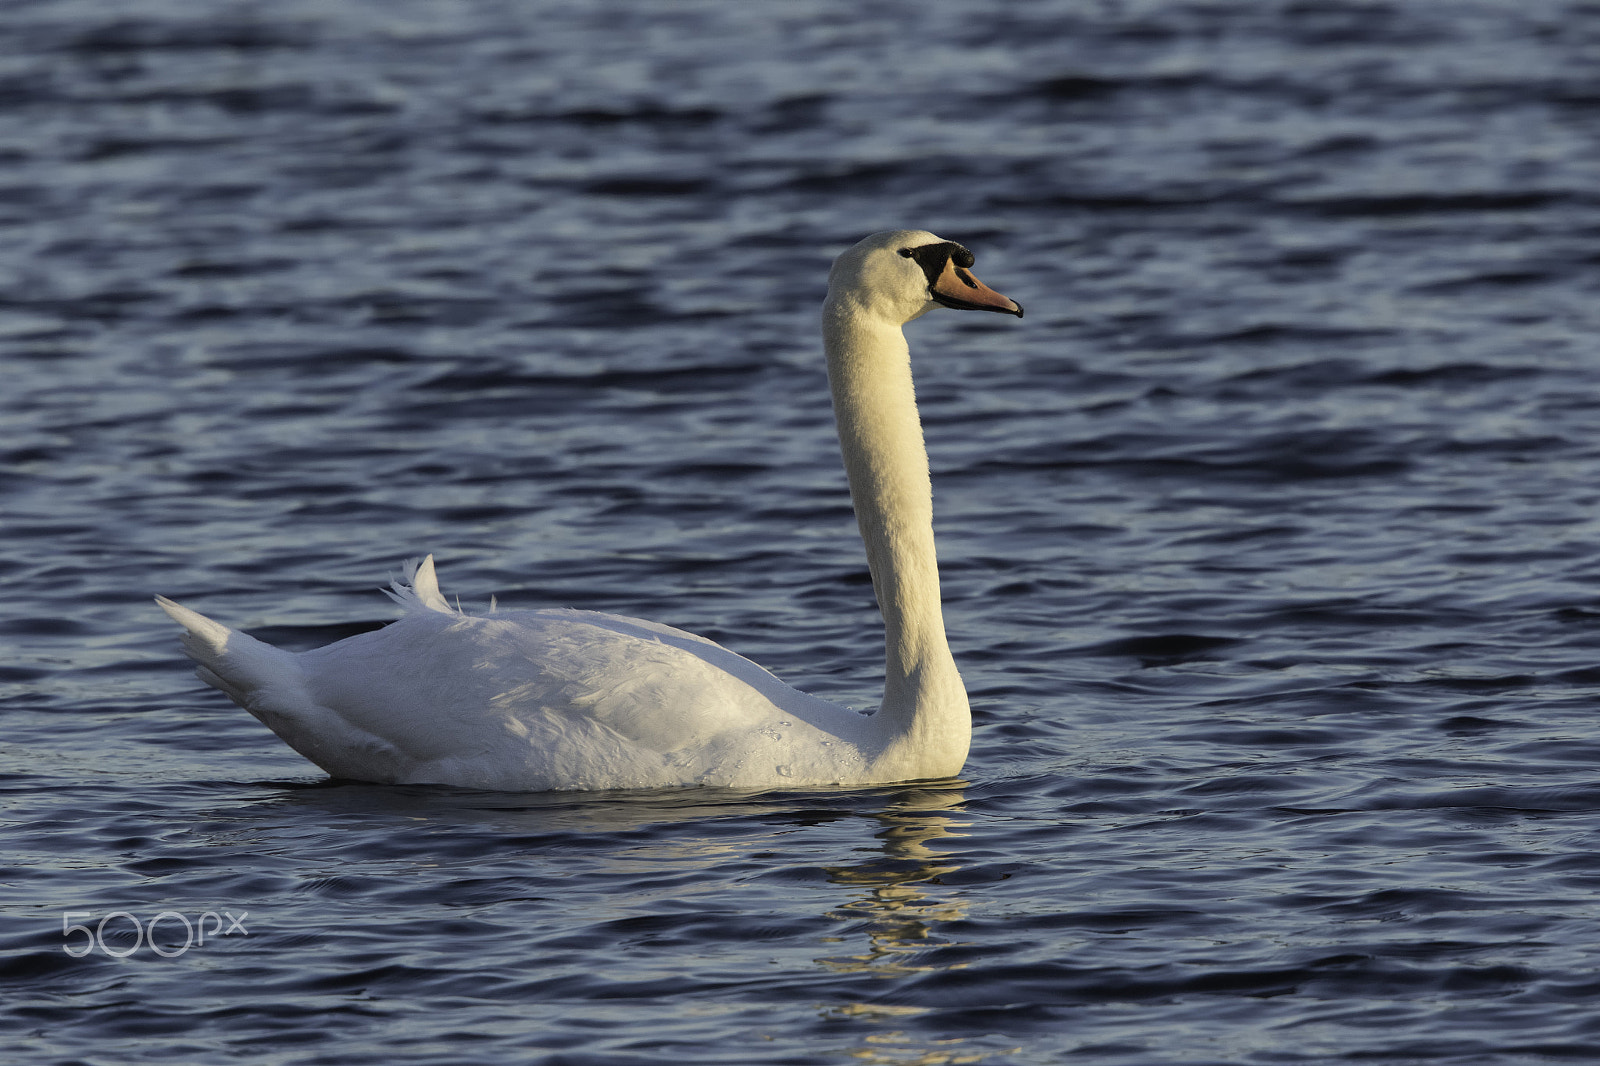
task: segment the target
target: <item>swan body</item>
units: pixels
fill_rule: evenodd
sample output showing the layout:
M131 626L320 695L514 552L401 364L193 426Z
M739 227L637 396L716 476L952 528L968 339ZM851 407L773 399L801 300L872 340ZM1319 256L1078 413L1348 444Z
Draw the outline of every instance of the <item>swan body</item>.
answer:
M156 602L185 629L183 644L201 679L230 696L301 754L335 777L385 783L435 783L507 791L655 788L688 785L760 787L879 783L955 775L965 762L971 733L967 697L946 641L941 614L927 462L902 325L939 305L1022 315L1022 307L972 277L970 252L922 230L874 233L836 259L823 312L823 335L843 458L885 628L885 695L877 711L866 715L797 691L758 665L704 638L654 622L580 610L499 611L476 617L451 608L440 591L431 555L389 593L405 608L398 622L303 653L284 652L160 596Z

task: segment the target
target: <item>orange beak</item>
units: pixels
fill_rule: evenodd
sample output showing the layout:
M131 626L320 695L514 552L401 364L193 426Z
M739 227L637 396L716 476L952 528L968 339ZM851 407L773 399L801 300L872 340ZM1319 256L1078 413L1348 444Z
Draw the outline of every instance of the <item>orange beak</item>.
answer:
M1012 314L1021 318L1024 312L1021 305L990 288L979 280L966 268L957 266L952 258L947 260L942 272L930 288L930 295L938 302L950 308L983 310Z

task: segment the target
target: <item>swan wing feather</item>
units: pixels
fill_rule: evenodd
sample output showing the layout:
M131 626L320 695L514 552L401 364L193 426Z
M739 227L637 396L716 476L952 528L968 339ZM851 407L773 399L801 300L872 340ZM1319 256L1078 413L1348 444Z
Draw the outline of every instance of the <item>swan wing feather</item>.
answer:
M425 595L408 596L406 616L384 628L299 654L279 650L166 599L160 605L186 629L184 644L202 679L232 697L302 754L336 777L396 783L444 783L503 790L638 788L693 784L769 784L791 778L816 784L847 779L861 768L871 719L793 689L752 662L704 638L657 623L592 612L566 610L512 611L481 618L442 608Z

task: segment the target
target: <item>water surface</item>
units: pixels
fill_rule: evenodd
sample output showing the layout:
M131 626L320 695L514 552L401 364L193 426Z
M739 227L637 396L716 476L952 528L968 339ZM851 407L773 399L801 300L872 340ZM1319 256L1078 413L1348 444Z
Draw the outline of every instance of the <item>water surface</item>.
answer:
M1537 1063L1596 1057L1600 852L1600 448L1599 6L1577 2L783 3L228 2L15 0L0 21L0 777L6 824L0 894L0 1019L10 1062L554 1063ZM151 596L160 591L279 644L304 649L390 620L380 587L406 557L435 552L446 593L469 605L572 605L649 617L716 638L810 691L862 707L877 701L882 641L833 439L815 324L829 258L870 230L922 226L973 248L980 276L1030 308L1025 321L938 313L910 327L933 466L948 628L974 703L976 737L963 779L861 790L518 796L331 782L189 673ZM165 911L153 946L132 931Z

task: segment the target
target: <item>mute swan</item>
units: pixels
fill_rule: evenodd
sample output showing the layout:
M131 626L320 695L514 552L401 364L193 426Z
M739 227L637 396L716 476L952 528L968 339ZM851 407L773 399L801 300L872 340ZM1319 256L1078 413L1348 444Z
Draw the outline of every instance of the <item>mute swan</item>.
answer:
M623 789L695 785L758 787L880 783L957 775L971 740L968 700L944 635L933 533L930 478L902 325L939 306L1023 315L1022 307L974 278L970 251L926 231L874 233L837 257L822 312L824 347L844 465L886 631L886 692L876 713L862 714L795 690L759 666L702 637L648 621L573 609L518 610L472 616L451 608L440 593L431 555L389 594L405 607L403 617L387 627L299 654L277 649L160 596L156 602L186 630L182 640L200 678L226 694L333 777L383 783L435 783L504 791Z

